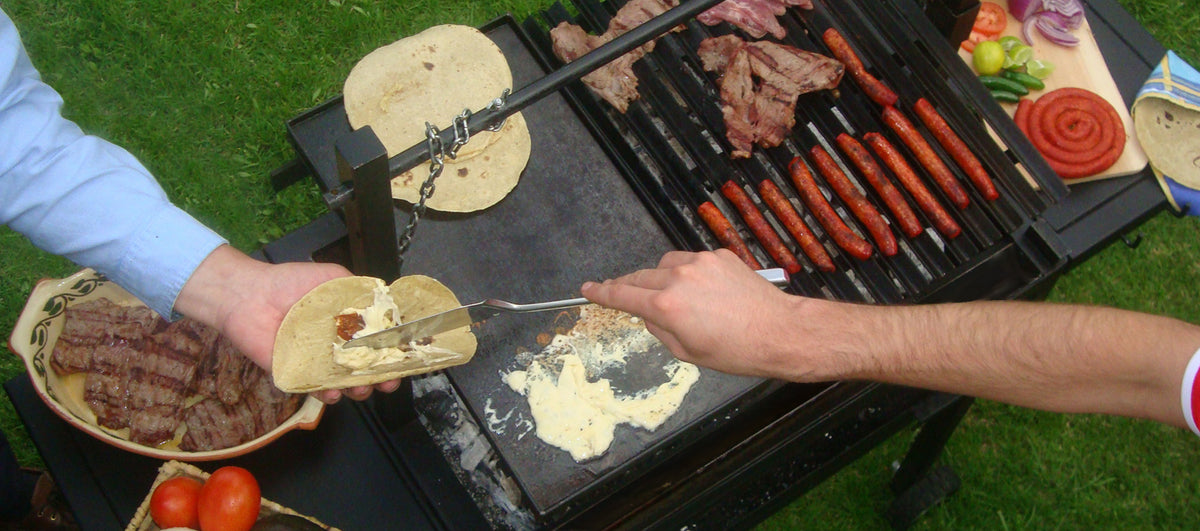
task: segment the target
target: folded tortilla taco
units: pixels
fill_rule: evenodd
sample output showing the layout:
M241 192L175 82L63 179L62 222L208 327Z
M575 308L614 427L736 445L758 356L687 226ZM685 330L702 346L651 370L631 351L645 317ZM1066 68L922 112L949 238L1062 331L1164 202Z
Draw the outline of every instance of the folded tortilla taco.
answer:
M427 276L413 275L399 278L389 286L378 278L359 276L338 278L319 285L294 304L285 317L278 331L273 352L272 373L276 387L284 391L296 393L368 385L428 372L464 363L470 360L478 344L469 326L414 341L401 348L341 348L347 340L460 306L459 301L447 287Z

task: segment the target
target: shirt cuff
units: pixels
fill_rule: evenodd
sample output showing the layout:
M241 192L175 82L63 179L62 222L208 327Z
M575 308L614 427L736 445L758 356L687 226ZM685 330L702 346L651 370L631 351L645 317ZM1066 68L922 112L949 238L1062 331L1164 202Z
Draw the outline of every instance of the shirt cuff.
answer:
M1181 396L1184 418L1189 428L1196 434L1200 435L1197 416L1200 412L1200 381L1197 377L1197 373L1200 372L1200 350L1196 351L1188 364L1184 374L1181 391Z
M176 298L184 285L201 262L215 249L228 241L174 205L166 203L163 208L145 220L142 230L133 236L116 271L101 271L110 279L137 297L164 318L174 320L180 317L173 309Z

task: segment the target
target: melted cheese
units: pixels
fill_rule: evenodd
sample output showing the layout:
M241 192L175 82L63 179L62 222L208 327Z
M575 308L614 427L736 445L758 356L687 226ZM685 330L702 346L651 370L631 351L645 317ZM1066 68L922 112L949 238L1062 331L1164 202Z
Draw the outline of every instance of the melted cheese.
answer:
M603 454L612 443L617 425L624 423L653 432L677 411L688 392L699 378L699 369L691 364L672 359L664 368L670 380L652 389L646 389L629 396L620 396L612 388L608 379L587 380L589 371L599 372L603 369L622 369L631 352L645 352L661 344L636 320L631 318L611 319L613 310L593 310L591 315L585 310L578 325L568 334L558 334L525 371L514 371L504 375L504 381L512 389L528 398L538 437L547 443L569 452L576 461L583 461ZM594 321L602 321L612 326L589 326L588 317ZM611 312L596 316L596 311Z
M426 366L437 364L459 356L455 352L432 345L421 345L414 340L404 347L377 348L367 347L343 348L344 340L335 336L333 347L334 362L352 370L352 374L368 373L374 367L410 359L420 360ZM388 286L379 280L373 291L373 302L365 308L346 308L341 315L357 314L363 318L364 327L353 335L352 339L360 337L402 324L396 317L400 312L389 292Z

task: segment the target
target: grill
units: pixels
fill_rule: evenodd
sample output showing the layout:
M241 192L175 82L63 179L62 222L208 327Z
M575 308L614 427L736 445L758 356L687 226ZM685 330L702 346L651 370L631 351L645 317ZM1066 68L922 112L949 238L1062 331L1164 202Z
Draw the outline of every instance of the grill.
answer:
M948 241L931 230L902 242L899 254L860 261L842 254L798 201L785 172L790 159L818 144L839 155L828 142L839 133L880 132L904 149L879 119L879 110L847 79L837 92L801 96L797 128L784 144L744 160L729 160L713 75L700 69L695 49L702 38L731 31L688 23L684 32L667 36L637 65L642 97L622 116L575 82L524 109L535 149L519 186L507 199L484 211L465 215L427 214L405 259L404 274L425 273L441 280L466 302L494 295L520 302L566 297L584 280L606 278L651 265L668 249L713 249L719 244L695 210L710 201L733 223L763 265L775 265L718 188L731 180L749 195L804 266L789 289L813 297L892 304L1038 296L1064 270L1166 204L1150 172L1065 189L949 47L942 45L943 34L961 37L974 1L818 0L815 12L784 17L790 45L827 54L817 35L832 26L845 35L870 70L896 90L907 115L917 97L928 98L980 158L1002 194L987 203L968 185L972 206L951 212L964 234ZM270 449L240 457L277 501L347 529L393 528L473 529L483 527L682 529L750 526L909 425L923 426L893 478L895 524L906 525L937 496L957 488L954 474L932 465L970 400L921 390L857 382L798 385L704 372L684 408L654 433L619 427L614 445L604 457L580 465L528 434L523 440L489 427L489 414L524 408L516 394L500 388L499 374L517 367L522 352L535 348L537 333L556 329L556 317L531 314L491 320L479 329L481 350L472 362L437 375L406 381L413 389L328 409L317 432L285 436ZM53 473L85 527L109 529L127 524L160 463L121 452L80 433L47 412L25 378L5 385ZM621 1L579 0L519 22L505 16L482 28L505 52L519 88L561 67L550 51L547 30L567 18L594 32L605 26ZM341 183L336 150L365 150L349 129L340 97L289 120L286 131L298 158L271 176L278 184L312 175L334 207ZM1086 4L1090 23L1127 102L1164 51L1112 1L1093 0ZM264 247L262 257L270 261L317 260L351 263L356 243L336 211ZM836 272L815 270L754 193L763 178L781 188L834 257ZM661 359L651 357L612 382L618 389L661 378ZM383 218L403 227L409 212L402 206L382 212ZM843 219L863 232L836 197L827 193ZM887 212L869 187L859 186L882 213Z
M987 93L974 86L971 72L950 50L925 45L943 38L915 5L903 0L817 2L813 12L790 11L781 21L788 31L787 44L832 56L817 37L830 26L845 34L867 66L900 94L900 105L952 169L959 170L909 111L919 97L928 98L982 161L1002 194L995 202L983 199L958 172L970 195L971 206L959 211L926 179L930 188L964 230L956 239L943 238L922 215L925 231L911 240L898 234L899 254L858 260L839 250L799 200L787 176L788 162L814 145L823 146L884 216L888 210L831 143L838 133L881 132L902 150L903 143L882 124L879 108L846 76L836 94L821 91L799 97L796 128L781 147L755 150L751 159L729 158L715 75L704 71L696 51L702 39L731 32L730 26L707 27L692 20L683 32L662 36L654 50L635 64L640 96L623 115L576 82L524 110L536 149L514 194L489 210L469 215L426 214L404 262L404 272L438 277L467 302L493 295L519 301L557 298L574 291L582 279L606 278L653 264L666 249L717 249L717 240L697 214L698 206L711 201L735 226L761 264L775 264L719 189L730 180L745 191L803 264L804 271L793 276L791 291L815 297L886 304L1010 297L1056 273L1067 257L1046 236L1038 215L1066 193L1058 178L1038 181L1040 159ZM536 334L556 330L560 316L537 315L486 322L479 330L481 351L471 363L448 370L446 388L424 379L417 387L440 389L419 402L424 421L454 463L470 450L444 434L461 432L463 419L482 434L468 445L482 445L497 458L487 477L510 478L520 487L522 501L506 511L543 525L557 525L617 503L644 503L636 497L615 503L614 496L709 441L769 427L782 411L835 396L869 401L854 413L882 419L898 417L910 401L845 385L792 386L706 371L679 412L655 433L619 427L613 447L601 458L578 465L568 455L511 426L485 427L507 412L529 415L523 398L504 388L499 376L516 368L519 353L536 349ZM563 66L553 55L548 30L565 19L601 34L621 3L578 0L574 18L561 3L521 24L504 17L482 28L506 53L518 88ZM351 133L339 98L289 122L289 137L331 198L341 185L334 147ZM782 189L835 260L836 272L820 272L806 259L754 191L761 180L769 180ZM607 375L617 389L636 389L662 380L663 356L632 364L621 374ZM832 193L826 193L842 218L865 237L866 231ZM476 490L476 503L487 507L499 495L495 487ZM491 523L503 526L513 515L500 513ZM319 250L318 259L345 259ZM837 401L813 410L837 409Z

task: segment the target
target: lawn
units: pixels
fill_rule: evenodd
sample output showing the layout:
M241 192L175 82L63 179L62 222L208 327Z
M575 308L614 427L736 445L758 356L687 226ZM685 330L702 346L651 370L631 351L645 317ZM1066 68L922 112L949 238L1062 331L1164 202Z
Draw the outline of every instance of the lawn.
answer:
M275 194L268 185L267 174L292 157L283 129L284 121L340 92L342 82L355 61L374 48L434 24L451 22L478 25L508 11L521 19L550 5L546 0L511 0L370 2L349 0L181 2L4 0L3 8L15 21L37 68L66 99L65 114L88 131L127 147L157 175L172 199L248 252L292 230L325 211L314 184L304 183ZM949 443L946 459L964 480L963 490L920 522L918 528L1192 528L1200 508L1196 490L1200 445L1192 434L1147 422L1097 416L1048 414L981 400ZM1143 236L1141 246L1112 245L1061 278L1050 296L1053 301L1108 305L1168 315L1200 324L1196 287L1200 282L1200 222L1163 213L1135 230ZM889 468L908 440L896 437L762 524L762 528L882 528ZM0 228L0 337L7 338L32 284L39 278L63 276L78 267L34 248L22 236ZM1200 65L1200 3L1196 0L1120 0L1163 44ZM38 465L39 459L6 397L0 401L0 424L24 464ZM0 378L7 380L24 372L13 356L0 357Z

